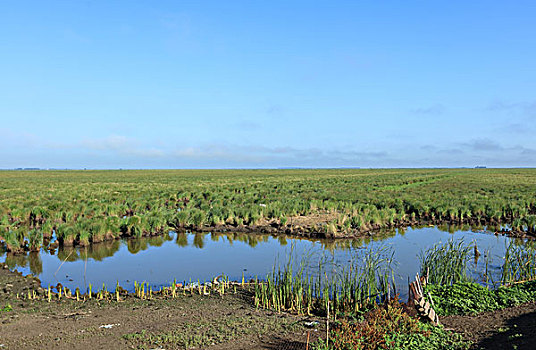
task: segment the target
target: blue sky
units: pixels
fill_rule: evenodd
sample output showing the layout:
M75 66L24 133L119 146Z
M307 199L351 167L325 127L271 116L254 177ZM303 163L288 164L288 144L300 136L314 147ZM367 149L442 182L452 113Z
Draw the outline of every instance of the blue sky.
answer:
M536 1L384 1L308 1L0 1L0 168L26 167L89 168L379 167L536 166Z

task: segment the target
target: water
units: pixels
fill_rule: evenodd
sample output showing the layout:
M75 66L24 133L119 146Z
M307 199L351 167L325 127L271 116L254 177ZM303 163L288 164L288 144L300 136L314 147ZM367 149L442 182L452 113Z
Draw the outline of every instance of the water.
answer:
M360 239L335 241L298 239L283 236L275 237L269 235L192 233L180 234L172 232L164 236L99 243L88 247L65 248L52 253L44 250L24 255L1 253L0 260L7 263L10 268L40 277L43 287L53 286L59 283L74 290L77 286L84 292L90 282L96 289L105 284L112 291L117 282L126 289L133 290L134 281L147 282L155 288L177 282L209 281L219 274L225 273L230 279L240 281L243 274L246 279L258 277L263 278L272 268L275 262L285 262L292 248L295 257L309 256L313 265L319 258L331 260L340 267L365 249L386 249L394 253L396 282L403 297L406 293L408 277L412 279L419 270L419 253L439 242L463 238L466 243L476 242L482 255L477 263L470 264L474 277L478 279L482 276L485 264L484 254L490 254L491 264L487 267L497 277L505 250L511 239L505 236L498 236L484 230L473 232L467 226L463 229L451 227L427 227L386 232Z

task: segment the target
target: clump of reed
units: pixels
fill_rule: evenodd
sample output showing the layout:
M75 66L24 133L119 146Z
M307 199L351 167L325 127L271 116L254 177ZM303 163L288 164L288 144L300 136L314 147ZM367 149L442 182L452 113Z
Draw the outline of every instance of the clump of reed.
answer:
M438 243L419 254L421 275L428 275L428 283L442 285L469 281L470 277L468 276L467 265L470 259L470 252L474 249L474 245L468 244L462 239L457 241L450 239L445 243Z
M292 312L311 315L312 313L328 315L336 315L340 313L354 313L390 299L394 295L396 290L392 265L393 261L393 254L384 249L370 250L362 255L356 253L348 267L338 267L331 261L320 259L317 267L311 269L308 264L310 256L303 257L297 265L291 252L287 262L283 267L274 265L272 272L268 274L265 281L256 281L254 299L256 307L268 308L280 311Z
M518 244L515 241L511 241L507 246L503 264L501 268L501 284L506 285L518 282L530 281L536 279L536 242L532 241L525 242L522 244Z
M428 283L436 285L452 285L461 282L474 282L468 273L468 263L472 256L471 252L475 250L474 243L468 244L462 238L456 241L452 238L443 244L439 243L428 249L420 253L419 258L421 265L420 270L422 275L428 275ZM485 255L484 284L491 288L497 287L501 285L506 286L529 281L536 280L536 241L525 241L513 240L506 246L505 255L501 260L503 260L497 275L491 275L489 271L489 266L491 257L489 251Z

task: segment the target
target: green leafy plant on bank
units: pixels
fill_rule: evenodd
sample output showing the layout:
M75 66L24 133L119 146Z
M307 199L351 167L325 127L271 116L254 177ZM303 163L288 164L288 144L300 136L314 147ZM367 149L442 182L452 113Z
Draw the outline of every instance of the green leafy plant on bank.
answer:
M482 312L495 310L513 306L536 300L536 281L532 281L509 286L501 286L496 289L491 290L474 282L461 282L450 285L436 286L438 285L428 285L425 289L432 297L436 312L442 316L476 314Z
M473 282L459 282L451 285L429 285L424 289L431 295L434 306L434 310L441 316L450 315L455 315L474 314L486 311L496 310L499 306L495 298L493 291L485 287Z
M442 326L438 327L423 323L408 314L404 306L396 300L392 300L365 314L362 320L352 320L344 319L333 323L332 328L329 333L329 339L328 343L322 338L312 345L315 350L362 350L385 349L466 349L470 346L470 342L465 342L460 335L446 331Z
M420 257L421 263L421 273L429 272L429 283L425 289L431 295L435 310L440 315L455 315L474 314L517 305L531 301L536 300L536 251L534 242L529 241L521 243L512 241L507 247L501 268L501 285L490 285L484 286L468 278L467 262L470 257L471 246L459 241L450 240L444 244L438 244L422 253Z

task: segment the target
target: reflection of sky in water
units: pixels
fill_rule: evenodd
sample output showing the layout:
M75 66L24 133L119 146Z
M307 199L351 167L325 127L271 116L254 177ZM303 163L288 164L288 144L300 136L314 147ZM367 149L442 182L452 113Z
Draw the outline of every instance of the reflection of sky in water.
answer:
M467 244L475 240L482 255L477 266L481 273L485 263L483 255L489 250L496 266L489 266L497 269L509 238L488 233L479 233L468 231L444 232L434 228L408 229L401 233L351 241L316 241L260 235L232 234L178 234L172 233L168 236L136 240L105 242L87 248L67 249L57 252L54 256L46 252L15 256L0 254L0 261L6 261L12 268L16 268L24 273L32 273L41 279L43 286L54 285L59 282L72 289L80 286L82 290L90 283L97 288L104 283L112 290L118 281L124 288L133 289L133 281L145 281L156 287L170 283L175 279L179 281L210 280L216 275L224 273L234 280L240 280L244 271L246 278L263 277L271 270L275 261L284 261L293 246L295 257L307 255L312 256L313 262L320 257L334 260L337 265L344 265L353 257L364 253L363 248L356 251L357 247L372 249L385 248L394 250L395 270L397 286L404 295L408 277L413 278L419 267L418 253L439 242L444 242L451 238L458 239L463 238ZM471 268L475 267L471 261Z

